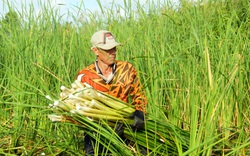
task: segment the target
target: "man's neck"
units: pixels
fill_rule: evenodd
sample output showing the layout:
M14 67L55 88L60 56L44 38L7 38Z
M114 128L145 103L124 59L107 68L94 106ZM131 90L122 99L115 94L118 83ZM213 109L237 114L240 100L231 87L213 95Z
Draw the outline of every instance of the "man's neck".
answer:
M114 73L116 69L116 63L115 63L111 66L105 65L107 64L101 63L99 65L99 61L96 61L95 64L97 72L100 76L101 77L103 78L106 83L110 83L114 76Z
M106 64L104 64L98 61L98 66L101 71L104 75L106 74L110 74L112 72L113 66L114 65L110 66Z
M114 67L114 64L110 65L104 64L103 62L99 61L96 62L98 66L100 71L101 71L101 73L104 77L108 77L112 72Z

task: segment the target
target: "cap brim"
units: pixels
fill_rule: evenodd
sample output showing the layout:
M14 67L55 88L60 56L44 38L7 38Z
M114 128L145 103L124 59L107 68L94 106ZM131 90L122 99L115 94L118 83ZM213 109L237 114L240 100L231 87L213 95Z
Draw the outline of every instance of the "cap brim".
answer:
M104 50L108 50L120 45L120 43L115 42L113 43L108 44L102 45L104 44L98 45L96 46Z

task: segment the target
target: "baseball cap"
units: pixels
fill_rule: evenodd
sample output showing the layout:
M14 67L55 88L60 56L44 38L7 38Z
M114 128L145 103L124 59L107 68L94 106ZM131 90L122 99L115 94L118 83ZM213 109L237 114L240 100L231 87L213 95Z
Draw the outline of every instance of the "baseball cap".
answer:
M111 49L121 44L117 42L116 41L113 35L110 31L105 30L101 30L96 32L92 35L91 40L92 47L97 47L102 49L107 50Z

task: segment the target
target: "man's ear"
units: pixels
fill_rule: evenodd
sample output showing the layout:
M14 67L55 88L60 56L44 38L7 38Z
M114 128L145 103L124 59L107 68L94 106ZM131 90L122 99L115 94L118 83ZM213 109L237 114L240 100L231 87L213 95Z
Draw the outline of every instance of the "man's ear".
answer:
M99 54L99 52L97 47L92 47L91 49L95 54L97 57Z

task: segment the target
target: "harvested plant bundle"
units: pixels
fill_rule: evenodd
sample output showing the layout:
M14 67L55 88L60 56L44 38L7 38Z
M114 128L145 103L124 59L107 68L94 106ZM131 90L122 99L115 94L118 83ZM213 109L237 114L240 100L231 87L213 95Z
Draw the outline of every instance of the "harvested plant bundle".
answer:
M158 155L167 154L178 154L179 149L187 150L189 142L189 133L167 122L156 119L149 115L146 116L145 123L145 127L143 130L133 131L130 126L134 121L129 117L135 110L132 105L124 102L107 94L95 90L90 86L83 84L76 80L72 85L70 89L63 86L61 88L60 99L54 100L48 96L46 97L55 103L49 105L56 114L52 114L48 115L51 121L57 121L61 122L66 121L74 123L82 126L87 134L95 138L97 133L100 137L100 144L108 148L113 153L119 153L122 155L132 155L132 151L136 152L139 146L148 150L147 153L151 152ZM129 147L115 132L115 127L118 123L122 123L124 126L124 136L131 142Z

